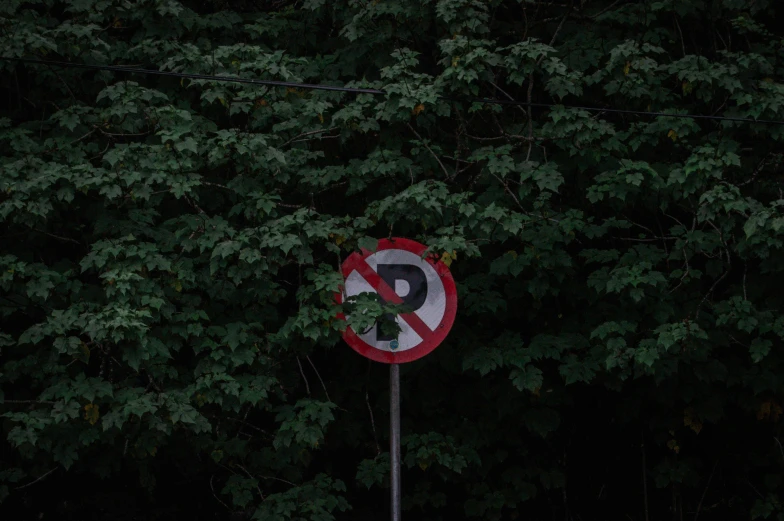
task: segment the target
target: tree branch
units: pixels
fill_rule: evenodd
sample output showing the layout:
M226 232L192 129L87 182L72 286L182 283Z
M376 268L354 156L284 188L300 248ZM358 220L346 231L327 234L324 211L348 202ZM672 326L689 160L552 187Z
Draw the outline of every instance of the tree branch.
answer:
M301 138L312 135L320 134L332 131L337 129L339 127L334 127L327 129L323 129L302 133L292 138L280 145L281 148L291 143L295 142ZM333 136L336 137L338 136Z
M33 228L34 231L38 232L56 239L64 241L73 243L81 246L82 244L77 241L73 239L61 236L56 235L39 229Z
M611 4L603 9L597 13L593 15L588 16L589 19L594 19L600 16L614 7L622 0L617 0Z
M216 500L228 510L231 512L232 510L228 505L221 500L215 492L213 485L214 473L210 478L209 482L212 493Z
M308 396L312 395L311 394L311 393L308 381L304 373L299 357L296 357L296 359L299 369L301 375L305 383L306 389Z
M4 399L0 404L0 405L5 404L34 404L49 405L53 405L58 403L54 401L36 400L14 400Z
M54 468L44 474L33 481L29 483L16 488L16 490L21 490L31 486L35 484L44 479L54 472L58 467L54 467Z
M718 463L718 459L714 465L705 488L703 492L697 507L694 517L693 521L697 521L706 494L710 486L711 482L716 470Z
M700 302L695 312L695 322L699 317L702 306L705 302L713 293L718 284L726 278L732 267L731 256L726 242L723 238L723 233L710 221L706 221L718 232L720 241L724 247L725 253L726 253L728 266L724 273L716 280Z
M239 464L235 464L251 479L256 479L250 472L241 465ZM263 502L265 499L265 497L257 483L256 488Z
M314 370L315 374L316 373L319 380L325 393L326 397L329 402L333 402L330 398L327 390L323 380L321 377L319 372L308 355L306 355L306 358Z
M451 176L446 168L440 159L419 134L409 123L405 123L408 127L415 135L423 145L431 154L436 160L445 174L448 180L451 179Z

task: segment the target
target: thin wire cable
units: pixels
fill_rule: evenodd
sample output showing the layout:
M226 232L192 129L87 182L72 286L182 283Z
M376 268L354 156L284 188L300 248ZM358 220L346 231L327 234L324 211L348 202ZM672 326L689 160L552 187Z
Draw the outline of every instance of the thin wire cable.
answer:
M29 64L93 70L174 77L186 79L202 80L268 86L284 87L360 94L387 95L386 91L378 89L339 86L244 78L233 76L224 76L197 74L122 66L79 64L70 62L39 60L0 56L0 61L10 61ZM765 124L784 125L784 121L778 120L759 119L698 114L685 114L658 112L570 105L539 103L489 98L459 98L439 95L439 99L456 102L520 106L535 108L548 108L561 107L569 109L609 113L647 116L741 122Z
M166 76L190 79L216 81L258 85L298 88L320 90L372 94L386 94L386 92L378 89L354 88L319 84L310 84L281 81L243 78L232 76L223 76L196 74L121 66L115 66L80 64L58 61L49 61L7 57L0 57L1 61L12 61L30 64L82 69Z
M446 97L440 98L452 101L472 102L505 105L519 105L537 108L551 108L560 106L565 108L588 111L650 116L714 120L757 123L775 124L784 125L784 121L760 119L719 116L695 114L685 114L645 111L641 111L595 107L570 105L549 104L521 102L509 100L480 98L476 99L462 99Z

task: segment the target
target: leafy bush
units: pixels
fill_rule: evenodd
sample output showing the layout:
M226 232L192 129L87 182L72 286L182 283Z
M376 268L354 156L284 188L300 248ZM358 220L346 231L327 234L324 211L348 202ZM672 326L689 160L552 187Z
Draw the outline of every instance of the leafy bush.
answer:
M4 114L0 121L0 188L2 312L0 510L27 518L332 520L379 519L387 512L387 382L384 367L363 360L340 342L341 322L332 296L340 284L339 264L351 252L389 235L416 238L451 264L460 296L457 321L448 340L428 358L403 367L404 507L411 519L783 519L782 478L782 234L781 126L737 119L784 120L779 6L771 1L542 2L531 0L245 1L200 0L5 0L0 7L2 56L385 90L383 96L0 61ZM478 98L524 101L535 105L487 104ZM675 117L688 114L718 115L728 120Z

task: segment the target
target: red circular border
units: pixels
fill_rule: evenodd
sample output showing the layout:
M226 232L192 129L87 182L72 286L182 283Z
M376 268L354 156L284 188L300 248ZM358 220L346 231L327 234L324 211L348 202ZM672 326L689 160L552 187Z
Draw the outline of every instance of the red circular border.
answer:
M441 321L431 336L413 348L397 353L376 349L365 342L352 330L347 327L343 334L343 338L349 346L362 356L381 363L394 364L410 362L426 356L442 343L453 325L457 308L457 294L455 282L448 267L440 260L434 261L433 256L429 256L424 259L434 268L441 278L446 297L446 302L444 315ZM409 251L421 257L426 251L427 247L413 240L402 238L380 239L375 253L362 248L362 254L355 252L342 264L342 273L344 280L348 277L353 269L347 265L352 258L359 256L362 260L377 252L388 249L399 249ZM339 304L342 303L342 291L336 297ZM345 316L341 313L338 318L345 320Z

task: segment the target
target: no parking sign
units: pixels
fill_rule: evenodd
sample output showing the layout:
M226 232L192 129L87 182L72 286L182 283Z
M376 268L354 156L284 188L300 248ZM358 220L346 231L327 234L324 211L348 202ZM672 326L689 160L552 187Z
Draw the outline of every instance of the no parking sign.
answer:
M357 331L347 328L343 335L346 342L358 353L372 360L384 363L395 364L413 361L426 355L436 348L446 337L454 322L457 306L457 297L455 284L448 267L440 260L429 257L422 258L427 248L418 242L402 238L380 239L376 252L363 250L348 257L342 265L342 272L345 282L343 295L338 297L339 301L366 292L375 292L387 303L407 305L411 312L398 315L395 320L401 329L396 338L382 332L379 325L375 324L366 331Z

